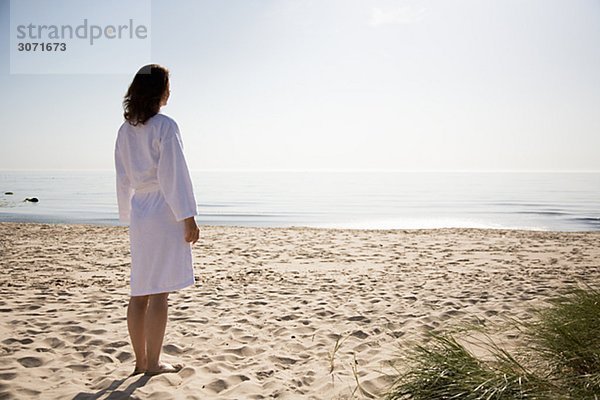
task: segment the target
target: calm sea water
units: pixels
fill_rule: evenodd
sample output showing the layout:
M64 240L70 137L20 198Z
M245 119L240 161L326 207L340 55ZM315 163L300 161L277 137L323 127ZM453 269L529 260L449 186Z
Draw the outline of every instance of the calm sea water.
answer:
M201 224L280 227L299 226L374 229L463 227L577 231L600 230L600 173L487 173L421 172L239 172L191 171L200 213L198 220ZM64 223L118 224L113 171L5 171L0 173L0 221L20 221ZM38 197L39 203L22 202L26 197Z

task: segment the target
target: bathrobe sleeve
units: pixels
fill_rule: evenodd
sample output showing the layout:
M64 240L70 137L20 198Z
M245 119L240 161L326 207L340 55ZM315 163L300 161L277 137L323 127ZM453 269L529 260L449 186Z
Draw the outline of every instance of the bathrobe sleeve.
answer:
M158 181L164 196L174 215L177 221L181 221L189 217L197 215L197 208L190 176L188 168L185 159L179 131L176 124L173 122L166 133L161 140L159 147L160 150L157 171Z
M127 223L130 221L131 201L133 194L133 189L130 184L130 181L126 173L123 162L122 155L117 144L115 147L115 156L116 178L117 200L119 212L119 218L121 222Z

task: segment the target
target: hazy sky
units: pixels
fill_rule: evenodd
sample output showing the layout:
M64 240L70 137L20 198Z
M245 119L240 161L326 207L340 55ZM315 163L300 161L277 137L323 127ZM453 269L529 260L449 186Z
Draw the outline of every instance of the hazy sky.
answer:
M345 0L213 0L209 1L157 0L151 4L152 60L171 69L171 101L162 111L179 122L190 169L325 169L494 170L600 170L600 2L596 0L431 0L415 1ZM9 65L9 0L0 0L0 88L0 169L112 169L114 140L122 118L121 100L136 70L129 74L11 75Z

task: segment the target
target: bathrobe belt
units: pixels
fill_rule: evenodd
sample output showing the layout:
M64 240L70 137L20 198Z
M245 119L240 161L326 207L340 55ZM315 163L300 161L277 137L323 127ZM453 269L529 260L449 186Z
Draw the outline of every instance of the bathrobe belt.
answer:
M161 190L159 184L157 183L149 183L144 185L140 187L134 189L136 194L137 193L148 193L152 192L159 191Z

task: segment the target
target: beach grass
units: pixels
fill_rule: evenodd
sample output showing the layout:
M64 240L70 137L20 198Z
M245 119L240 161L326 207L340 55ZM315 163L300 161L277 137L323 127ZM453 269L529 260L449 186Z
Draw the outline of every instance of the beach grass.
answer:
M538 312L538 317L534 323L521 324L522 331L526 333L527 349L517 349L512 353L504 349L487 336L475 344L480 348L484 349L486 356L476 355L465 346L474 344L465 339L458 339L451 334L431 334L431 341L425 345L418 345L398 361L409 367L398 373L394 384L384 397L388 400L411 399L415 400L458 399L470 400L511 399L600 399L600 290L589 288L574 290L551 301L551 306ZM515 354L526 355L527 367Z
M560 379L568 390L572 398L583 398L596 399L600 398L600 290L592 288L577 289L552 301L552 306L545 310L540 311L537 321L529 325L526 330L531 340L533 350L547 363L551 375Z
M430 342L424 346L416 346L405 361L411 365L410 369L400 375L394 387L385 398L389 400L412 399L416 400L453 399L477 400L490 399L550 399L551 385L528 370L511 355L491 342L484 345L490 353L486 360L477 357L454 337L446 334L440 335L432 334Z

